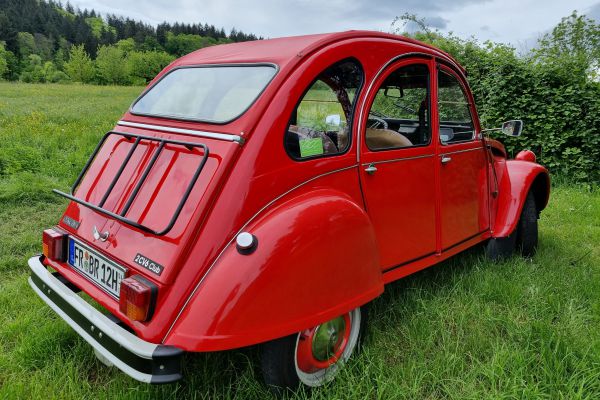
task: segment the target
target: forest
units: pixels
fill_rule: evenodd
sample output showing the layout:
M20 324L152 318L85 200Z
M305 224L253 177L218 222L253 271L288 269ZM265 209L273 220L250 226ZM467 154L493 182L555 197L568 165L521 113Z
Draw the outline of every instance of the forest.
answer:
M112 15L101 15L94 10L76 9L69 3L64 4L51 0L0 0L0 79L37 83L51 82L56 83L73 81L87 83L127 85L131 84L144 85L174 59L197 49L217 44L262 39L256 36L233 29L228 33L223 29L207 23L188 24L163 22L156 27L127 17Z

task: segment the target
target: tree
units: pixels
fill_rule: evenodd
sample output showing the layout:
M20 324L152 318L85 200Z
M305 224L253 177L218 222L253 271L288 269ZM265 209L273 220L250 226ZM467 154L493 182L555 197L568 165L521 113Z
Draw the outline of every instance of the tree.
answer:
M174 57L164 52L149 51L143 52L136 51L129 54L127 58L127 67L128 73L134 84L141 85L145 85L151 80L165 67L171 62L173 61Z
M5 46L4 42L0 42L0 80L3 79L4 75L8 72L8 66L7 53L9 53L5 50Z
M165 49L171 54L173 54L179 57L192 52L203 47L203 39L201 36L192 34L175 34L171 32L167 32L166 37Z
M96 63L97 71L102 83L109 84L128 84L129 82L125 60L124 52L119 47L113 46L100 46L97 53Z
M65 65L65 71L72 80L78 82L88 83L92 82L95 76L95 70L94 65L88 54L85 50L84 46L82 44L71 47L69 61Z
M36 54L32 54L28 56L28 65L24 69L21 74L20 78L23 82L30 83L41 83L45 82L44 75L44 69L42 64L42 60L40 56Z
M600 24L584 15L578 15L575 10L569 17L565 17L551 32L544 35L534 51L534 55L539 62L556 65L560 71L564 71L567 75L584 81L588 79L597 80L600 76Z
M30 33L26 32L18 32L17 36L18 50L19 56L22 58L27 58L29 55L37 53L37 50L34 36Z
M127 38L129 39L124 39L120 40L116 43L116 47L118 48L126 55L131 52L135 50L135 42L133 38Z

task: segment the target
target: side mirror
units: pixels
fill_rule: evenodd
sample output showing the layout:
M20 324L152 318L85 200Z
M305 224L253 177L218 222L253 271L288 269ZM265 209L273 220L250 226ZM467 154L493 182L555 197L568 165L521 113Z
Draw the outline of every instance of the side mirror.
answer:
M522 120L513 120L505 122L504 122L501 129L502 131L505 135L517 137L521 135L522 131L523 124Z

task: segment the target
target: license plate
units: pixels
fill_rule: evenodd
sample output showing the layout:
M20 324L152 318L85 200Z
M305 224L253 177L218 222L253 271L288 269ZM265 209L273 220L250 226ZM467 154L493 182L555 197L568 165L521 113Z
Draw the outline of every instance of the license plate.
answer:
M118 299L119 297L121 281L125 278L126 269L118 265L114 262L99 254L87 246L72 238L69 238L68 264L89 280L109 294Z

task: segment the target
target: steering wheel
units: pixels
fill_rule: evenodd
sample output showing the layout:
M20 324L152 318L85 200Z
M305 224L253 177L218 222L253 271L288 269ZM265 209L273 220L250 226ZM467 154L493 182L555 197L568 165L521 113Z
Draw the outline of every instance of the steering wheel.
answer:
M376 129L380 129L378 128L381 124L383 127L383 129L388 129L388 125L387 121L371 112L369 116L369 118L375 120L376 122L369 128Z

